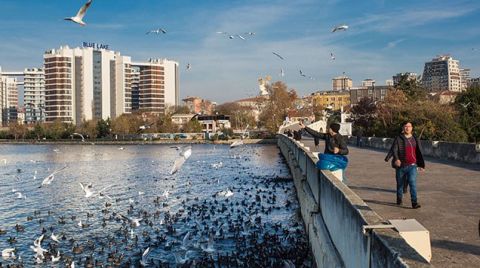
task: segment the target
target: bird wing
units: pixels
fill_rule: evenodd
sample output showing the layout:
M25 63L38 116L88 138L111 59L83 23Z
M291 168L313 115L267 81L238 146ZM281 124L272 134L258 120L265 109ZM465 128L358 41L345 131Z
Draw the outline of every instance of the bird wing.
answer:
M165 29L161 28L160 31L164 34L168 33L167 32Z
M237 36L241 39L244 40L246 40L243 36L238 34Z
M146 259L150 253L151 251L149 246L143 253L142 255L142 259Z
M284 58L280 55L278 53L272 52L272 53L281 59L284 60Z
M85 16L87 10L90 6L93 0L89 0L88 2L81 7L76 16L77 17L81 19Z

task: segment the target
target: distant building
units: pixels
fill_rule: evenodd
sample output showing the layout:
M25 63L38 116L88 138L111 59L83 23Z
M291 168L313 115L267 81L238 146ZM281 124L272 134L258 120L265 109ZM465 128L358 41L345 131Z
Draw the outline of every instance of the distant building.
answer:
M402 73L398 73L392 77L393 79L393 86L397 86L399 84L403 77L406 77L407 81L416 81L417 77L417 74L412 72L406 72ZM388 87L388 84L387 85Z
M172 122L173 123L179 126L182 126L188 123L191 119L195 117L195 114L175 114L171 116Z
M313 94L312 99L313 104L317 105L318 106L322 106L323 108L335 110L341 110L343 106L344 107L350 105L350 95L349 91L346 90L342 91L338 91L332 90L334 91L323 91L317 92Z
M351 87L352 89L353 82L352 84L352 79L344 75L343 76L339 76L332 79L332 89L335 91L340 91L349 90Z
M451 56L447 55L442 55L433 59L429 62L426 62L425 65L422 78L422 82L427 91L432 92L436 92L448 90L449 91L459 92L463 90L462 89L459 62L458 60L454 60Z
M474 78L470 79L469 86L476 87L480 87L480 77L476 78Z
M385 82L386 86L394 86L394 83L392 79L387 80Z
M429 94L433 100L443 105L446 104L450 104L454 102L455 102L456 97L461 93L459 92L448 91L444 91L442 92L433 92Z
M374 86L376 81L373 79L366 79L362 81L362 87L370 87Z
M0 121L1 125L5 126L9 123L16 122L17 120L18 99L17 80L16 78L12 77L5 76L0 73L0 113L1 111Z
M460 69L461 87L461 91L465 91L468 87L470 84L470 69Z
M182 100L184 102L185 106L187 106L190 112L196 114L201 114L210 115L212 114L215 107L214 103L208 100L203 99L199 97L188 97Z
M226 128L224 129L228 129L231 128L230 117L229 115L199 115L198 114L197 119L202 126L202 131L204 132L211 133L215 133L220 130Z
M235 103L242 107L246 108L250 110L252 116L254 117L255 121L259 121L259 116L263 110L268 99L268 96L256 96L258 97L247 98L234 101L234 103Z
M371 86L373 87L351 89L350 92L350 101L352 106L357 105L360 101L360 100L364 98L368 98L376 102L376 101L380 101L384 100L384 99L387 94L387 92L390 87L388 86L374 86L376 87Z
M32 68L24 70L24 101L25 123L32 124L38 122L43 122L45 117L45 77L44 70L40 68Z

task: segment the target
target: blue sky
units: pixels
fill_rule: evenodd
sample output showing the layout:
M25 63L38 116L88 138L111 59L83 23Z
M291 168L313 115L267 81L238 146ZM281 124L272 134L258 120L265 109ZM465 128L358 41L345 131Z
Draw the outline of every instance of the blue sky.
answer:
M470 68L473 77L480 76L480 7L479 1L405 0L373 0L349 1L333 0L263 1L163 0L95 0L84 19L88 25L82 28L62 18L74 15L86 0L0 0L0 64L4 71L22 70L27 67L42 67L43 51L63 45L81 46L83 41L109 44L111 49L132 57L135 62L157 57L172 59L180 62L180 97L199 96L221 103L227 101L253 96L258 93L257 78L271 75L274 80L282 80L302 96L318 90L331 89L331 78L344 72L353 79L355 85L359 85L363 79L372 78L377 80L377 85L381 85L395 73L409 71L422 74L424 63L439 54L450 54L461 62L461 67ZM235 33L256 32L255 36L246 40L236 39L231 40L216 31ZM345 23L350 26L347 32L330 33L332 26ZM164 35L144 35L148 30L161 27L169 32ZM313 76L313 80L298 75L300 69L308 76ZM281 60L271 53L278 53L286 59ZM280 68L285 69L285 77L280 77ZM192 65L191 71L184 70L187 63ZM330 52L336 56L335 62L330 59Z

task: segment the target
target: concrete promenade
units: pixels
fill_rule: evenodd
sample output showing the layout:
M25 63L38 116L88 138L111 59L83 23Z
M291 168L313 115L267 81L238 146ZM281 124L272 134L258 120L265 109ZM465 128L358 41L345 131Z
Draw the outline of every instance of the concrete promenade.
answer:
M432 259L431 264L436 267L480 267L480 165L455 163L426 157L426 170L419 173L417 180L418 201L423 206L419 209L411 209L410 196L408 192L403 199L403 206L396 206L396 186L394 170L389 163L384 162L386 152L365 148L357 148L349 145L349 165L346 171L347 185L357 194L377 213L386 220L391 219L414 218L427 228L430 232L432 251ZM314 148L312 139L304 137L302 141L310 150L323 152L324 141L321 141L318 149Z

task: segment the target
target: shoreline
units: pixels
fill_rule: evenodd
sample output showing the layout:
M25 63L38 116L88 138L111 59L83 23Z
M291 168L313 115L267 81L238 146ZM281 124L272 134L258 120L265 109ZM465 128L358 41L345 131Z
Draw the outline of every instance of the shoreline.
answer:
M176 140L165 139L167 140L145 141L141 140L123 141L115 141L95 140L82 142L81 140L59 140L55 141L33 140L0 140L0 145L50 145L54 144L67 145L151 145L174 144L222 144L229 145L234 142L239 140L238 139L210 141L210 140ZM244 139L244 144L277 144L277 139Z

